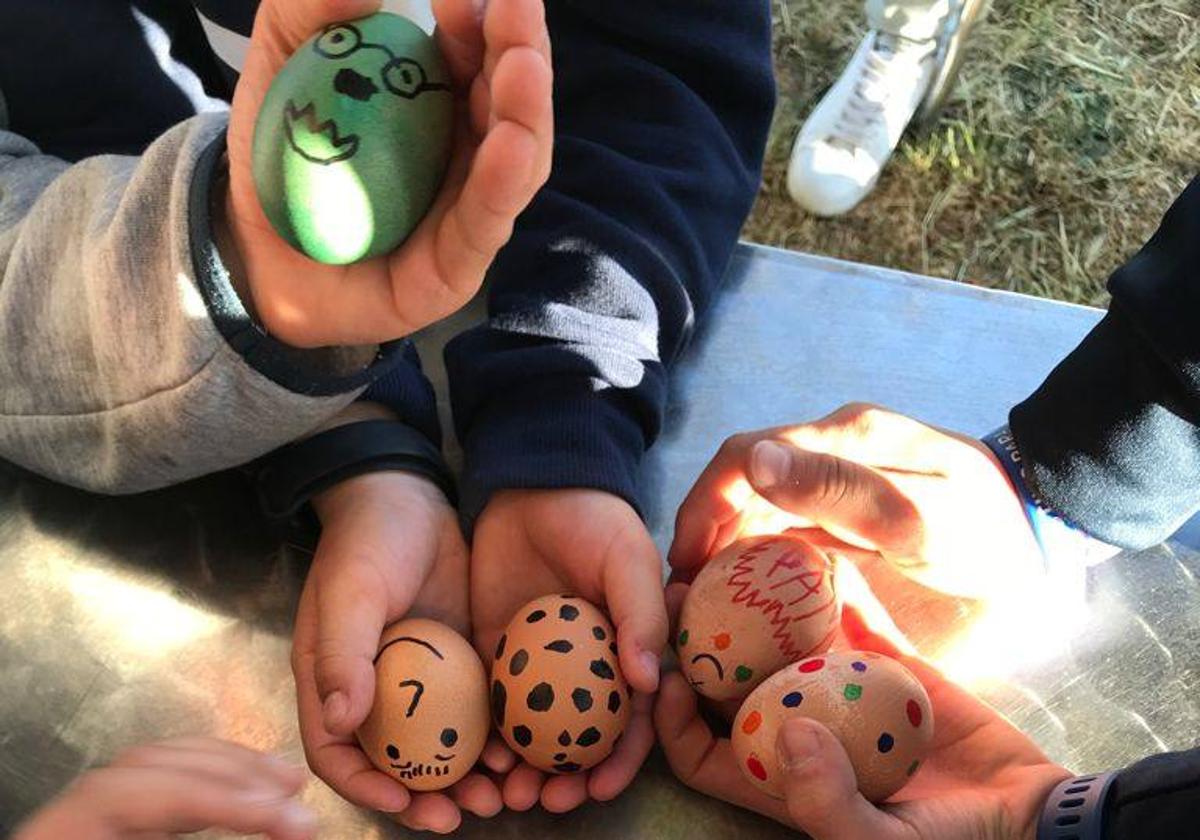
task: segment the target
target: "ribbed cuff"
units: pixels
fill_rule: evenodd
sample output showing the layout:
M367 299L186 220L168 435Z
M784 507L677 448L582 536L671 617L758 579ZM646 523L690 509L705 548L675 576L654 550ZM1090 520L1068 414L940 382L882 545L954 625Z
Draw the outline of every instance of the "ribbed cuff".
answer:
M225 133L220 133L196 161L191 184L188 205L192 261L198 287L212 321L226 341L251 367L270 380L295 393L311 396L328 396L347 393L363 388L392 369L401 359L401 340L382 344L371 364L345 372L344 350L338 347L307 349L292 347L272 337L253 321L233 287L227 268L221 259L212 231L211 204L213 183L224 175L222 162L226 144Z
M590 488L609 492L622 498L641 513L637 492L637 469L647 446L642 432L617 389L593 390L591 382L551 378L498 398L477 414L464 439L465 470L461 479L461 514L468 534L493 493L505 489L543 489Z

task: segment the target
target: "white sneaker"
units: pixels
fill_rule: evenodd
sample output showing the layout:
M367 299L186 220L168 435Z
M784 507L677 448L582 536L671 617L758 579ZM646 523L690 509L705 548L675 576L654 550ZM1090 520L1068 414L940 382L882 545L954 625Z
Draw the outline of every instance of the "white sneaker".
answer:
M914 41L872 30L858 47L845 71L807 119L794 145L788 171L788 191L796 202L808 211L821 216L835 216L848 212L869 194L929 88L935 69L936 40Z

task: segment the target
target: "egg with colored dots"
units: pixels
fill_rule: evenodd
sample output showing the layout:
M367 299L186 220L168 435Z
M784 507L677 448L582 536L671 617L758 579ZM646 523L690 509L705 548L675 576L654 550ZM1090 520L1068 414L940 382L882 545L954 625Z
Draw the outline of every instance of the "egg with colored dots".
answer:
M935 729L929 698L923 686L902 663L877 653L860 651L832 651L789 665L763 682L747 697L734 720L731 737L732 748L741 771L756 787L775 798L783 798L782 774L777 760L776 741L780 725L790 717L808 717L825 725L845 748L855 773L859 790L870 802L882 802L900 790L917 771L928 753Z
M745 698L761 681L790 662L829 649L840 623L840 605L835 586L832 559L821 549L790 533L749 538L734 543L707 561L690 586L682 606L676 645L681 671L696 691L716 701Z
M315 261L330 264L347 264L389 253L403 243L431 207L447 169L452 143L454 100L449 73L435 40L407 18L383 12L360 19L331 24L299 46L276 75L260 107L252 140L251 161L254 184L264 214L280 237Z
M375 698L370 714L356 732L360 745L375 766L413 791L428 791L446 788L464 777L475 764L484 747L489 731L489 721L486 670L472 646L452 628L431 619L405 619L385 628L375 660Z
M629 720L631 693L619 666L615 630L605 615L590 602L572 595L551 595L533 600L517 611L498 642L491 674L492 721L506 742L523 760L543 771L559 774L577 773L595 765L608 756Z

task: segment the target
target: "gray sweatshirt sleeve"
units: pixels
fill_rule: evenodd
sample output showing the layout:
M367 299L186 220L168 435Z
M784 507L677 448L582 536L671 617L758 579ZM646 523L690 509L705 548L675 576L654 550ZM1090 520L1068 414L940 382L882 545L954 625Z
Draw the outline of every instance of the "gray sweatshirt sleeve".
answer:
M247 462L307 433L329 419L399 360L398 347L297 350L272 339L252 322L231 285L212 238L208 214L210 186L222 167L226 114L203 114L174 127L138 157L98 156L71 165L44 154L20 136L0 129L0 457L52 478L87 489L111 493L140 492Z

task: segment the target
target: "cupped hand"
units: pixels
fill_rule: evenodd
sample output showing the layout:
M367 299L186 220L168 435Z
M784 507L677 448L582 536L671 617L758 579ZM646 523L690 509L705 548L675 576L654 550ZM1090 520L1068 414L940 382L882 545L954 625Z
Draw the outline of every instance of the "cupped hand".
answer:
M362 17L380 10L380 0L264 0L259 7L248 53L233 101L228 137L230 176L225 215L255 310L269 332L291 345L309 347L339 344L371 344L408 335L462 307L475 294L492 259L511 234L514 221L548 177L553 143L552 76L549 41L542 0L507 0L488 4L480 16L474 0L434 0L438 43L448 63L457 103L455 144L445 181L428 214L396 252L347 266L320 265L294 250L274 232L257 200L251 170L251 147L256 117L272 80L298 46L329 24Z
M492 816L503 807L498 787L482 774L472 773L445 792L411 793L397 781L374 768L353 735L371 709L375 687L373 662L384 626L409 615L440 620L469 638L468 587L468 555L455 512L439 489L423 477L401 472L384 472L356 477L327 490L313 501L322 523L322 535L298 606L291 663L296 681L301 734L308 762L315 773L348 800L360 806L390 813L410 828L449 832L461 822L460 807L481 816Z
M973 694L943 678L931 665L916 657L904 655L896 646L868 627L855 607L843 610L843 629L853 648L874 651L898 659L922 682L932 702L935 731L930 754L906 786L886 802L876 807L858 793L854 772L844 748L827 728L811 719L791 718L781 728L776 742L780 766L786 769L785 800L773 799L752 785L740 771L728 738L717 738L699 712L698 699L680 673L666 674L655 710L656 731L673 771L685 784L699 791L790 825L820 840L1034 840L1038 815L1051 789L1071 773L1049 760L1034 743Z
M688 579L709 556L767 519L773 531L789 525L816 526L844 542L878 552L919 583L955 595L990 599L1017 592L1043 575L1043 559L1014 488L994 454L980 442L874 406L853 403L814 423L779 427L730 437L701 475L678 512L669 561L680 579Z
M109 766L87 772L58 797L17 830L13 840L129 840L166 837L214 828L243 835L265 835L273 840L307 840L315 836L316 817L295 798L306 778L303 769L235 744L208 738L181 738L132 748L118 755Z
M565 812L590 799L611 800L629 785L651 749L654 739L650 717L652 697L658 686L660 654L668 638L660 556L639 516L627 502L606 492L587 489L560 490L513 490L497 493L486 506L476 525L471 557L471 604L477 648L489 667L499 638L516 611L531 599L547 594L568 592L580 595L608 612L616 628L621 669L635 692L631 719L611 755L591 770L579 774L548 777L530 765L516 762L516 757L496 738L484 752L484 762L495 772L504 774L503 795L506 806L523 811L539 802L549 811Z

